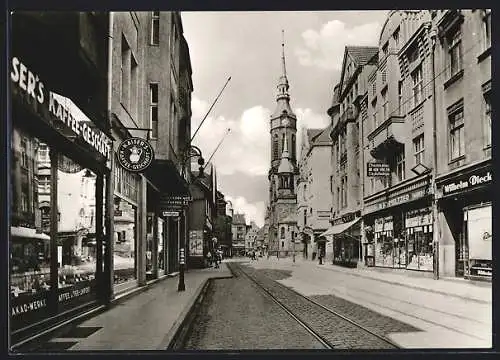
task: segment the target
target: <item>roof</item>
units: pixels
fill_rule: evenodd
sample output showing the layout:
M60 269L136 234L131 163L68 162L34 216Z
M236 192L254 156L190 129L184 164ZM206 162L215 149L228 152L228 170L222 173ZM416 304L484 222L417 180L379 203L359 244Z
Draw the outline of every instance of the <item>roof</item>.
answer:
M379 50L378 46L346 46L346 50L354 60L358 66L362 65L366 65L373 58L376 53L377 55Z
M323 130L324 129L306 129L307 137L309 141L310 144L316 136L320 134Z
M313 139L313 146L316 145L331 145L332 143L330 136L331 131L333 128L332 124L331 124L327 127Z

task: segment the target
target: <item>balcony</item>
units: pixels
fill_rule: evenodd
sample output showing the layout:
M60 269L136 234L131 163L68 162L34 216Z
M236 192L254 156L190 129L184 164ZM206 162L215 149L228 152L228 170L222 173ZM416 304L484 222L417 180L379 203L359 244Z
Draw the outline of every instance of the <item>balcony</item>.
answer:
M358 111L357 110L356 106L352 104L348 104L347 108L341 116L340 119L340 123L343 124L347 123L348 122L353 122L356 120Z
M392 116L383 123L368 135L368 139L372 145L370 151L372 156L377 159L384 159L389 154L401 147L404 142L406 137L405 134L406 133L404 121L404 117L400 116Z

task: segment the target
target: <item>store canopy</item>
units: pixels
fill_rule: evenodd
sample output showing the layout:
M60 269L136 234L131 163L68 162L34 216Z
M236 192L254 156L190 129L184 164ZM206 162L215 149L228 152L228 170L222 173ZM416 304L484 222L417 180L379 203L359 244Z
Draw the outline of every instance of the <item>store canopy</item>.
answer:
M323 237L331 235L336 235L340 234L344 232L350 228L360 220L360 218L358 218L352 221L340 224L335 225L331 227L326 231L319 236Z
M162 160L158 159L153 161L152 165L146 170L145 175L153 184L159 188L160 192L177 196L190 196L189 186L185 179L181 175L174 162L170 160Z
M11 236L25 238L30 238L42 240L50 240L49 236L43 233L37 233L35 229L23 227L19 227L11 226Z

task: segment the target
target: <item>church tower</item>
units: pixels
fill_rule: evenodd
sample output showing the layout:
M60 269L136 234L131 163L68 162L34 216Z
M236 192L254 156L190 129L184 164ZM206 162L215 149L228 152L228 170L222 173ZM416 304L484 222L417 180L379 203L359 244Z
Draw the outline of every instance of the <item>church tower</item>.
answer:
M276 103L276 108L270 119L271 161L268 177L269 181L269 206L268 210L269 232L268 237L270 250L274 255L278 250L281 256L290 256L297 231L296 215L297 199L295 185L295 179L298 173L296 161L296 139L297 119L290 106L289 84L286 72L284 38L282 44L282 73L278 81Z

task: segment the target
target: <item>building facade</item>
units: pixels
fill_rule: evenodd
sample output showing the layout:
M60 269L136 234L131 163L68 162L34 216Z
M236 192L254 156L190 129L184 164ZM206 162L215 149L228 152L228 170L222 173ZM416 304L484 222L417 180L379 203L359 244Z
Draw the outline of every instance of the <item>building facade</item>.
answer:
M278 82L277 91L277 106L270 119L271 161L271 165L268 173L269 187L269 251L278 254L283 251L288 252L288 248L283 241L284 232L291 226L290 235L298 233L296 223L290 223L283 221L296 213L297 203L295 184L295 179L298 173L298 169L296 165L296 125L297 119L290 106L289 84L286 71L284 48L284 42L282 48L282 74Z
M240 256L245 256L245 243L246 229L246 225L245 214L235 213L232 220L232 243L233 255Z
M340 81L334 89L332 105L328 111L331 119L331 136L333 143L331 150L331 162L332 166L331 189L333 204L331 221L332 227L325 233L326 237L330 236L328 244L331 251L327 251L327 258L332 259L333 263L348 266L356 266L361 257L361 229L363 225L361 220L362 198L363 142L362 137L363 115L366 111L365 96L368 86L368 76L377 69L379 47L346 46L344 56Z
M475 10L444 10L431 12L432 21L437 33L435 53L437 142L439 146L437 156L437 174L436 179L438 220L436 226L439 233L439 273L445 276L455 276L476 279L491 279L493 266L492 257L492 228L493 172L491 154L491 10L477 9Z
M245 252L247 253L253 250L257 250L257 240L259 228L258 227L255 223L254 221L251 221L250 225L247 226L247 231L245 237Z
M109 120L107 116L108 14L99 12L87 13L28 12L16 11L10 18L12 47L9 68L12 116L10 194L7 202L11 204L10 231L10 340L12 345L58 322L72 319L77 315L101 304L109 302L112 291L109 248L110 220L111 164L112 146ZM64 32L59 31L64 20Z
M324 244L320 236L329 226L329 220L331 212L331 186L332 182L331 171L332 162L331 158L332 154L331 152L332 142L329 135L331 130L330 126L324 129L304 129L303 134L299 163L299 175L297 179L297 212L295 217L297 221L299 236L299 247L295 246L296 251L301 251L305 258L315 259L314 258L318 250L325 251Z

